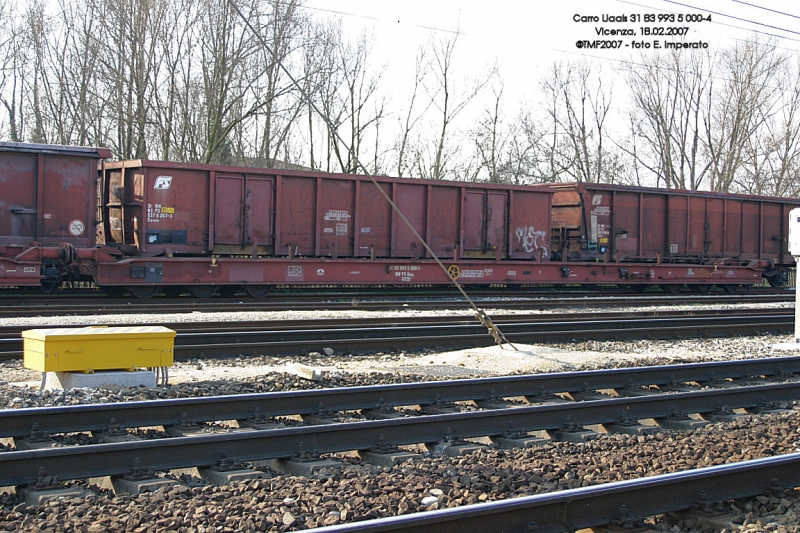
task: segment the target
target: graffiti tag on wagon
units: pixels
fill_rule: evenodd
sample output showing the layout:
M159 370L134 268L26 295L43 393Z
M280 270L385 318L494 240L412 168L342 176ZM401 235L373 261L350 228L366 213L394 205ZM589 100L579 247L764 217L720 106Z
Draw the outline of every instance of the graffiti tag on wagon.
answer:
M545 253L547 253L547 248L545 245L547 235L544 230L536 230L533 225L526 227L518 227L515 232L520 248L524 251L529 253L542 248ZM542 242L540 244L540 238Z

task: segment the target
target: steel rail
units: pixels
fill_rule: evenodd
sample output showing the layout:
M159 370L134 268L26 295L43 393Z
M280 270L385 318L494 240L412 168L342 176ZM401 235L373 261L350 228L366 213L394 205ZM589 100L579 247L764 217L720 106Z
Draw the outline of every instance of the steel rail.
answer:
M415 326L381 328L343 328L214 334L202 334L176 337L175 355L182 359L201 357L249 354L294 355L305 353L312 347L328 346L336 350L353 353L394 350L417 350L425 348L454 349L493 345L485 338L485 332L477 325ZM614 320L583 320L524 322L503 324L504 333L512 342L525 343L596 340L685 338L719 334L736 335L791 331L794 326L794 318L789 315L764 314L738 317L626 318Z
M732 408L754 407L764 401L789 401L800 397L800 382L753 386L563 404L548 405L348 423L254 431L243 431L186 437L0 453L0 486L22 485L35 482L41 467L49 474L65 480L123 474L137 464L152 465L159 470L211 466L223 456L248 461L290 457L299 450L312 450L318 454L370 449L383 441L401 445L439 442L454 436L464 438L502 435L512 427L528 431L558 429L566 423L585 425L614 423L622 416L634 419L665 418L676 410L691 413L709 413L722 404Z
M332 327L256 330L180 333L175 337L175 358L184 360L200 357L221 357L241 355L299 355L321 345L352 353L406 349L417 350L425 348L455 349L490 345L482 326L458 321L450 324L416 325L395 323L390 326ZM530 321L515 321L503 322L504 334L515 342L531 343L582 340L607 340L653 338L681 338L723 334L734 335L791 331L795 325L792 310L759 310L755 312L748 310L744 315L649 316L640 319L634 314L625 314L612 318L584 319L580 314L566 320L552 320L543 317ZM0 339L0 358L9 359L22 357L20 338Z
M608 525L620 518L620 511L623 507L630 517L642 518L663 513L687 510L698 501L701 490L708 502L718 502L757 496L778 488L791 488L800 485L800 452L776 457L763 458L678 472L498 501L318 528L319 533L379 533L402 532L429 533L462 533L466 531L501 531L505 533L558 533Z
M349 296L338 296L297 297L280 300L224 299L202 300L179 299L115 301L99 299L83 302L65 302L60 298L45 303L30 299L16 300L0 297L0 317L114 314L140 313L145 314L183 313L196 311L215 312L282 311L289 310L331 310L354 309L363 310L430 309L463 309L469 307L462 301L456 300L455 296L423 297ZM784 302L793 301L794 294L790 292L774 293L757 293L699 295L695 294L677 295L646 294L621 296L617 295L596 296L576 295L572 296L545 294L538 295L516 294L504 297L489 296L476 299L485 307L515 309L549 309L573 306L586 306L687 305L700 304L704 305Z
M429 316L405 316L305 319L258 320L246 321L159 322L159 325L172 329L179 333L196 333L237 332L251 330L287 330L305 327L314 328L335 327L370 327L381 326L418 325L472 324L475 320L469 315L433 315ZM623 317L666 317L738 315L762 315L766 313L778 315L790 315L794 312L793 308L776 307L776 308L711 309L695 309L683 310L665 309L638 311L583 311L577 315L586 320L612 319ZM496 314L492 317L494 322L499 323L530 321L565 321L576 317L575 313L543 313L520 314ZM5 326L0 325L0 338L10 341L19 336L23 330L43 328L64 327L60 325L32 326L9 325ZM114 324L123 327L134 327L152 325L151 321ZM88 322L84 324L72 324L67 327L85 327L96 324Z
M716 383L720 380L800 374L800 356L792 357L742 360L514 376L310 390L98 404L0 410L0 437L22 437L29 433L33 424L52 434L106 429L111 418L128 428L177 424L184 414L197 423L226 420L246 420L258 410L265 417L315 414L322 403L327 411L349 411L373 409L380 405L392 407L430 404L438 402L476 401L491 398L547 398L554 393L568 393L614 389L624 393L637 387L656 386L674 383Z

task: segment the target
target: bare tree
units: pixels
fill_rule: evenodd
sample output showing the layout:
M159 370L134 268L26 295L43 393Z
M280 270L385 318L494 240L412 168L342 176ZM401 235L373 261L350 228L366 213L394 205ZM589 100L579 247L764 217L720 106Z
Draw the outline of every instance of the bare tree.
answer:
M29 58L27 53L29 49L24 19L20 14L7 4L3 3L0 12L2 25L0 25L0 53L2 53L2 78L0 78L0 88L2 92L0 99L6 111L8 120L8 138L13 142L19 142L24 139L25 123L25 110L24 101L28 90L24 81L28 75Z
M318 27L311 48L305 52L305 91L313 97L317 108L325 115L325 119L317 118L311 106L307 105L307 122L312 168L352 173L361 171L355 162L356 158L362 162L371 161L371 172L380 172L381 147L379 137L379 126L385 115L385 102L379 91L383 67L373 68L370 62L370 53L373 39L363 32L353 44L344 40L340 20L334 23ZM375 153L367 152L374 147Z
M289 143L293 125L303 111L302 100L293 84L288 80L280 66L280 62L290 67L290 62L294 52L301 44L299 40L304 27L308 26L308 21L298 13L298 0L272 2L272 10L264 24L263 36L271 46L272 54L262 49L260 55L254 58L254 67L264 73L259 76L255 90L255 98L265 103L254 116L254 131L245 130L254 141L255 160L267 166L276 166L280 154L286 152Z
M631 139L623 148L633 158L636 164L649 170L655 175L657 185L663 185L669 188L697 189L702 185L710 164L701 157L702 139L705 109L710 98L711 65L715 62L704 52L691 53L677 52L666 55L643 55L637 64L632 63L627 70L627 78L633 101L633 105L630 113Z
M507 152L501 166L501 172L506 182L519 185L539 182L550 181L549 174L545 180L540 172L541 167L542 139L545 134L544 130L536 122L527 109L519 112L515 122L515 126L509 138Z
M783 89L776 104L775 112L766 118L761 126L751 135L745 148L742 170L735 182L736 189L752 194L780 196L797 196L800 192L800 64L789 65L787 61L782 68L780 74L769 81Z
M432 104L432 101L428 101L426 107L419 111L416 106L420 88L422 87L429 69L429 63L426 56L426 51L425 47L420 47L416 56L413 88L409 102L407 111L402 119L401 126L401 133L396 145L397 156L396 165L396 176L403 177L407 171L411 168L408 161L409 157L409 152L415 149L412 142L412 133L419 122Z
M328 101L334 97L335 93L332 89L338 84L334 79L338 74L334 51L339 40L340 24L335 25L315 23L311 23L306 28L303 39L303 90L309 98L324 108L330 110L332 106ZM321 169L321 153L318 158L317 146L318 142L315 133L317 128L318 118L311 101L306 101L304 105L307 137L308 157L310 168L315 169ZM321 137L327 139L329 134L325 130Z
M487 176L487 181L494 183L501 183L502 179L499 172L500 164L507 136L503 131L504 126L501 114L501 101L504 87L501 82L492 87L493 97L492 105L485 108L479 121L474 135L475 145L479 158L479 165Z
M785 57L776 53L774 44L760 41L757 36L750 41L741 41L721 54L719 76L713 98L708 100L704 132L707 154L710 164L710 189L724 193L730 191L745 163L746 151L752 137L766 123L776 110L781 90L775 82L785 61Z
M199 37L205 119L202 131L202 152L195 155L201 162L231 163L233 154L229 134L239 123L255 113L264 105L264 101L253 99L251 92L254 88L258 74L249 69L251 57L258 53L260 48L255 38L246 30L237 14L227 2L220 3L213 0L201 0L200 32ZM248 18L258 22L258 9L257 0L253 0L249 5L239 6Z
M199 14L196 4L193 0L176 0L168 4L165 14L164 32L158 42L158 52L161 58L156 76L157 83L153 94L152 121L154 125L153 132L154 137L150 145L155 154L150 155L166 160L187 160L190 153L197 153L197 146L194 142L192 131L197 123L195 103L198 99L192 73L196 58L189 51L194 47L196 38L193 33Z
M614 181L614 172L604 161L611 155L606 142L606 122L610 111L613 85L605 81L602 71L597 71L586 61L578 63L553 63L548 76L540 81L540 89L546 99L549 126L546 147L549 170L554 180L561 181L562 175L574 180L591 182Z
M102 95L104 110L110 115L108 120L114 124L112 137L107 140L121 158L142 158L148 155L148 130L155 100L153 96L156 86L156 74L159 70L162 57L160 53L160 40L165 32L168 0L130 0L123 2L112 0L89 0L86 6L92 10L92 15L100 21L98 32L102 37L99 41L101 45L98 61L101 71L98 88Z
M310 94L314 95L316 106L324 116L324 120L317 116L311 105L308 106L308 117L309 137L313 137L315 129L320 133L316 136L319 140L319 160L315 168L324 170L329 172L334 170L335 161L334 136L330 128L336 131L343 125L346 110L342 100L341 88L344 82L340 58L342 47L342 33L341 20L323 27L316 43L319 47L319 51L325 51L327 54L307 62L306 70L314 81Z
M329 142L333 149L338 165L342 172L351 173L359 172L354 159L363 159L362 155L363 143L369 129L374 128L375 135L380 122L384 116L384 101L378 101L374 108L369 105L378 98L378 90L383 68L376 72L370 71L369 52L372 46L372 39L362 32L354 46L343 42L339 49L339 67L342 74L341 98L338 103L343 107L342 112L337 113L341 123L336 123L341 137L346 140L344 145L333 137Z
M459 81L455 79L456 75L454 56L459 35L458 29L452 37L432 41L429 46L432 58L430 71L432 80L425 79L423 85L433 108L437 111L438 133L434 142L433 155L421 150L417 156L417 168L422 177L440 179L463 176L472 172L467 168L461 168L459 173L451 164L451 160L458 152L458 148L450 147L453 125L455 120L481 91L488 82L496 76L496 68L492 66L487 73L473 80Z
M504 87L501 81L492 84L493 100L484 109L473 135L477 155L477 170L480 174L480 179L493 183L525 184L535 181L535 177L537 163L536 156L540 146L541 132L535 130L530 113L521 112L513 121L506 120L503 110L503 98Z

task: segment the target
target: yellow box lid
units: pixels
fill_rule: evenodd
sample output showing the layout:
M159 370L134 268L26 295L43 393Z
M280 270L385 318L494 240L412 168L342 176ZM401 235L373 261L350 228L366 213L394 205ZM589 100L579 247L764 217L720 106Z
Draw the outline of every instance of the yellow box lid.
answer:
M111 327L99 326L55 328L26 330L22 332L22 338L45 341L50 340L87 340L92 337L113 338L125 338L146 337L173 338L177 335L175 331L162 326L146 325L142 326Z

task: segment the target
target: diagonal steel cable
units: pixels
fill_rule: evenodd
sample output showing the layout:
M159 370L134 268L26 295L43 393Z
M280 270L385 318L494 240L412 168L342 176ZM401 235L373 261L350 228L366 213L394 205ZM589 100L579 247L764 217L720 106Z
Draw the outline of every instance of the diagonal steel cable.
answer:
M279 67L283 71L298 90L305 101L324 122L331 136L347 148L351 155L355 164L372 182L378 190L423 246L470 305L481 323L486 328L497 344L502 347L505 343L510 345L514 350L518 350L504 335L483 310L479 308L467 294L461 285L442 262L401 211L379 184L375 178L361 162L352 149L340 135L327 115L317 106L309 95L286 67L266 41L239 9L234 0L228 0L228 3L271 56Z

